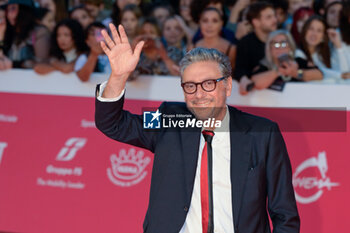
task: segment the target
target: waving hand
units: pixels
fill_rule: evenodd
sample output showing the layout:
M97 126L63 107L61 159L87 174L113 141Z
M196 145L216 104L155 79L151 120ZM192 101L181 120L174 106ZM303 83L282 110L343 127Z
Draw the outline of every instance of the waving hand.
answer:
M114 97L124 89L126 81L128 77L134 70L139 60L141 51L144 44L143 40L138 43L133 51L126 34L124 29L122 25L119 25L119 34L118 32L113 24L109 25L112 35L112 39L108 34L106 30L102 30L102 34L105 40L100 42L103 50L108 57L111 67L112 71L105 90L103 94L104 97Z

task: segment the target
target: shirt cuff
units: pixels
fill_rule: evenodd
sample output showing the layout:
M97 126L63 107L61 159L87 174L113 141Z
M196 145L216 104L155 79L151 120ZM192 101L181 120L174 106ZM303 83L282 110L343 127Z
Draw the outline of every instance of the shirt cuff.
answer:
M124 94L125 93L125 89L123 89L120 95L116 97L112 98L106 98L102 97L102 94L107 84L107 81L106 81L102 83L99 88L99 93L97 97L98 100L102 102L115 102L120 100Z

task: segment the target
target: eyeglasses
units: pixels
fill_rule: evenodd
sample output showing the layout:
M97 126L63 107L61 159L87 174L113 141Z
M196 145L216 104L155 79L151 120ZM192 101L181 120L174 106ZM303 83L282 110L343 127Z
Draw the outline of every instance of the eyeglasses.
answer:
M283 41L277 42L272 41L271 44L273 47L278 49L281 48L285 48L289 46L288 42L287 41Z
M181 85L185 93L190 94L192 94L196 92L197 90L197 85L201 85L202 89L207 92L209 92L214 91L216 87L216 83L225 79L227 77L223 77L216 79L212 79L206 80L202 82L197 83L193 82L189 82L181 83Z

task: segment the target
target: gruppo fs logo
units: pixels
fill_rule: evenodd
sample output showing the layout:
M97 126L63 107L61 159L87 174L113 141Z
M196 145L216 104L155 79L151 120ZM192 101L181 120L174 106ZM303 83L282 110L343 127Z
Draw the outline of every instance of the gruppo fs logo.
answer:
M161 121L160 116L162 115L159 111L159 109L156 110L158 111L145 111L143 114L143 128L146 129L159 129L161 126Z
M72 137L67 140L64 147L61 149L56 158L56 160L61 161L68 161L72 160L75 156L78 150L82 148L86 143L87 139L85 138Z
M112 154L110 157L111 164L111 168L107 168L107 175L113 184L120 186L125 187L134 185L140 182L146 177L147 173L145 169L151 160L149 157L144 157L144 152L141 150L137 151L132 147L127 153L125 149L121 149L119 152L119 156Z
M332 183L330 179L327 175L328 167L326 155L326 152L319 152L318 158L312 157L306 160L297 167L293 176L293 184L295 191L296 200L300 203L304 204L308 204L317 201L321 197L324 192L325 188L327 188L327 190L331 190L332 187L339 186L339 183ZM320 174L315 175L315 172Z

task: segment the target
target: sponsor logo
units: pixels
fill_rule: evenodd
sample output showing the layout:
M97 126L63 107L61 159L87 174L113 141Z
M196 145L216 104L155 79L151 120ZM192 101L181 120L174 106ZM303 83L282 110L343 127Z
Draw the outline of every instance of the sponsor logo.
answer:
M18 121L18 117L14 115L10 115L0 114L0 122L16 123Z
M331 178L327 176L328 167L326 155L326 152L319 152L318 157L312 157L306 160L299 165L296 169L293 175L293 184L295 191L296 200L300 203L304 204L308 204L317 201L323 194L326 190L330 191L332 188L340 185L339 183L331 182Z
M143 114L143 127L146 129L159 129L161 127L160 120L160 116L163 115L159 112L158 108L157 111L154 112L150 111L145 111Z
M83 168L79 166L72 166L66 167L50 164L46 166L44 173L41 177L37 177L36 183L38 186L45 187L55 188L70 189L81 190L85 189L86 185L81 179L83 179ZM56 157L55 161L71 161L75 156L78 150L85 146L87 139L83 138L72 137L68 139L65 143L64 147L60 150Z
M84 119L82 120L81 121L81 127L84 128L96 128L95 123L94 121L89 121Z
M82 138L72 137L67 140L64 147L61 149L56 158L56 160L61 161L68 161L72 160L75 156L78 150L82 148L86 143L87 139L86 138Z
M147 173L145 169L151 160L149 157L144 157L144 152L140 150L136 152L135 148L130 148L127 153L126 150L122 149L119 152L119 156L112 154L110 157L111 167L107 168L107 175L111 182L118 186L127 187L135 185L142 181L146 177Z
M2 159L4 152L4 151L8 144L5 142L0 142L0 165L2 160Z

